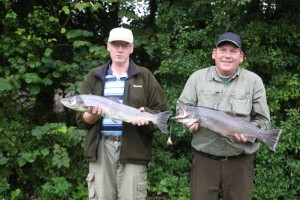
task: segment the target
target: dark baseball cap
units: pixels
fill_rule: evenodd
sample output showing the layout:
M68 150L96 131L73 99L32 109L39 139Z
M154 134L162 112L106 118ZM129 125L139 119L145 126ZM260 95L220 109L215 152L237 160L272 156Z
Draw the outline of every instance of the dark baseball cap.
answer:
M219 46L221 43L226 42L230 42L234 44L241 49L242 49L242 43L240 38L241 37L236 34L231 32L227 32L223 34L218 37L218 40L216 46Z

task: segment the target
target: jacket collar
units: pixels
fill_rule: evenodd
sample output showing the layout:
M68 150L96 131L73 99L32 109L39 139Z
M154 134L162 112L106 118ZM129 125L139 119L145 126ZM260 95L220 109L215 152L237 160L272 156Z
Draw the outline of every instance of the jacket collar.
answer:
M109 60L107 63L101 66L96 69L95 76L96 76L102 80L103 82L105 79L106 73L109 68L109 67L112 63L112 60ZM140 71L137 67L135 63L130 59L129 62L128 73L127 71L128 75L128 79L129 79L140 72Z

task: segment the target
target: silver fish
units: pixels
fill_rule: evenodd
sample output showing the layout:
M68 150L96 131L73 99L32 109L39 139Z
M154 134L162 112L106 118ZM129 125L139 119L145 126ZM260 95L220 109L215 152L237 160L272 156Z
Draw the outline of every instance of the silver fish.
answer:
M257 139L264 142L272 151L275 151L276 149L279 138L282 132L280 129L276 130L264 130L260 129L253 124L241 119L236 117L234 113L230 112L226 112L209 108L198 106L194 106L188 105L178 101L176 106L177 116L172 118L185 125L189 126L195 123L199 123L201 127L207 128L208 129L223 136L233 139L235 133L239 133L244 134L248 141L253 142Z
M101 106L105 113L105 115L113 120L119 120L130 123L135 116L139 116L143 117L157 125L160 130L165 133L168 133L167 127L167 123L170 116L170 111L167 111L156 114L152 114L147 112L142 112L138 109L125 105L121 103L115 98L108 98L95 95L79 95L65 98L64 97L61 101L62 104L67 107L74 110L83 112L87 110L89 107L99 105Z

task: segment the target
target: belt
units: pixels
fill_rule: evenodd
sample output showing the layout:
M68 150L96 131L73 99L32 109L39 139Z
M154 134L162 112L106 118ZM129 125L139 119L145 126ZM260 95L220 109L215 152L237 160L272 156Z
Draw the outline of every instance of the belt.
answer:
M233 156L217 156L206 153L205 152L197 151L200 155L204 156L211 159L223 161L228 161L226 160L236 158L242 155L244 154Z
M104 135L104 138L112 141L119 142L121 141L121 136L109 135Z

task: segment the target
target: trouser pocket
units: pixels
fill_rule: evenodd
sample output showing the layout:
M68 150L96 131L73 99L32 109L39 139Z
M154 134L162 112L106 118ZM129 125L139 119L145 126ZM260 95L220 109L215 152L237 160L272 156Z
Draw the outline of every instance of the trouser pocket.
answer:
M136 179L136 185L135 183L136 187L134 193L134 199L137 200L142 200L146 199L147 195L147 170L143 170L143 172L142 170L138 176L137 174L135 181Z
M86 176L86 180L88 185L88 192L89 200L95 200L99 199L97 197L96 189L94 187L94 180L95 174L93 173L89 173L87 177Z

